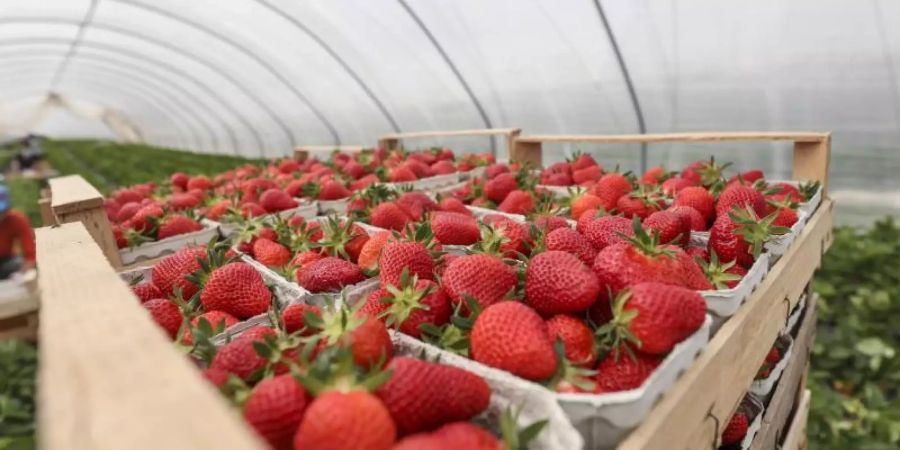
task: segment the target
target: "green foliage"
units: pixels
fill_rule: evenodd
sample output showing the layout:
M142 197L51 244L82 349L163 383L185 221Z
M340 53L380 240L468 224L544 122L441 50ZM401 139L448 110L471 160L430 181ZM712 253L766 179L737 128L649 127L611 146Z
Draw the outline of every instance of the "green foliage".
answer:
M37 204L40 195L41 181L36 179L16 178L11 178L6 180L7 187L9 188L11 205L26 214L29 218L33 227L41 226L41 219Z
M31 449L35 447L33 438L35 413L34 396L35 392L37 360L37 351L32 344L21 341L0 341L0 450L6 450Z
M813 394L809 428L810 448L894 449L900 447L900 357L897 353L900 343L900 228L889 218L878 222L870 229L837 228L834 243L816 277L814 287L821 296L818 331L814 347L810 383Z

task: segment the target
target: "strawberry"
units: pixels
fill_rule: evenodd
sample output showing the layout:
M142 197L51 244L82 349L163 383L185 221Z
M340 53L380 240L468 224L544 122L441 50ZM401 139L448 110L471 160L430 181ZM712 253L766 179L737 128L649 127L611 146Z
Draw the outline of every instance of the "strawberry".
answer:
M507 447L489 432L469 422L454 422L443 426L430 433L419 433L408 436L402 439L395 444L392 450L453 450L457 449L478 450L501 450Z
M737 411L730 419L722 435L721 443L723 446L739 444L747 434L749 426L749 419L746 413L742 411Z
M404 333L417 338L422 337L421 325L430 324L438 327L449 322L452 312L452 308L445 291L432 281L428 280L421 280L404 275L398 286L390 285L371 293L361 311L384 319L387 326L395 328Z
M571 228L566 227L564 228L559 228L549 232L544 239L544 245L546 250L555 251L562 251L570 253L578 257L585 265L592 265L597 253L597 251L587 239L579 233Z
M582 262L577 256L563 251L545 251L534 257L528 262L525 275L525 291L526 303L539 313L546 316L564 313L574 313L584 311L595 302L600 291L600 285L596 276L589 267Z
M574 183L570 174L566 173L552 173L550 174L542 174L541 179L541 184L552 186L569 186Z
M186 186L188 190L197 189L203 190L205 191L210 189L213 187L213 183L209 179L209 178L203 175L198 175L191 178L188 182Z
M776 192L768 196L768 200L779 202L787 200L788 202L799 203L805 200L798 188L791 184L783 182L781 182L769 187L778 192Z
M508 194L518 188L518 184L514 175L510 173L501 173L487 182L484 187L484 195L490 200L498 204L502 202Z
M595 185L591 189L592 194L600 198L604 209L609 211L615 208L620 197L627 195L632 189L632 183L627 177L619 173L608 173L599 179Z
M360 252L358 259L358 265L365 270L373 270L377 268L381 254L383 248L392 237L391 231L380 231L370 236L369 240L365 244Z
M243 203L240 208L241 215L246 218L254 217L258 217L266 214L266 210L256 203Z
M251 390L243 407L243 416L247 423L274 449L292 449L293 436L299 425L310 399L304 387L288 373L263 380Z
M319 317L308 324L316 331L317 336L321 338L320 345L327 347L349 348L354 363L365 368L370 368L379 363L389 362L393 355L393 349L391 339L384 322L360 311L351 311L344 307L333 310L322 310ZM357 305L360 309L364 305Z
M508 165L500 163L495 164L491 164L485 168L485 177L490 180L504 173L509 173L510 169Z
M430 167L432 173L436 175L440 175L451 174L456 172L456 168L452 162L447 160L444 160L433 163Z
M360 178L365 175L366 168L357 162L352 160L347 162L342 169L344 173L345 173L355 180Z
M416 181L419 178L416 174L410 167L406 166L399 166L390 170L388 176L388 180L395 183Z
M505 370L515 375L531 380L544 380L549 378L556 372L557 360L547 325L534 310L517 301L502 301L485 308L476 318L470 335L471 347L470 351L472 359L492 367Z
M370 217L371 224L377 227L401 232L412 219L400 206L393 202L385 202L375 206L371 212Z
M414 191L412 192L406 192L400 195L395 202L400 208L404 210L411 219L415 221L421 220L427 212L438 210L438 204L424 193Z
M764 243L773 235L784 234L790 230L773 224L778 215L774 213L760 220L749 206L743 210L737 210L729 214L717 217L710 230L710 236L708 246L710 252L715 252L723 263L736 261L737 264L749 269L762 251Z
M260 342L267 336L272 336L276 333L270 327L256 327L261 331L252 333L246 332L237 339L231 341L220 347L213 358L209 369L220 370L233 374L239 378L246 381L250 380L260 373L267 363L267 359L261 356L254 347L254 343Z
M118 204L123 205L132 202L140 203L146 196L134 189L123 189L114 193L113 198Z
M151 282L147 282L132 286L132 290L136 296L137 296L141 303L144 303L150 300L161 298L165 298L162 292Z
M592 244L594 248L600 251L612 245L625 242L627 236L634 236L634 229L631 221L621 216L603 216L588 223L584 231L585 238Z
M684 206L691 207L701 214L706 223L712 220L715 213L715 199L711 193L703 187L697 186L691 186L683 189L676 194L673 204L675 206Z
M160 240L165 239L170 237L202 230L203 226L195 220L183 215L170 215L163 220L159 227L157 238Z
M743 172L736 175L729 179L728 183L730 184L737 183L742 184L751 185L756 181L764 178L764 172L758 169L754 169L749 171Z
M569 225L565 218L558 216L547 214L536 217L533 221L534 226L548 234L551 232L561 228L569 228Z
M797 212L793 209L789 207L780 207L776 210L777 214L775 219L772 223L773 225L778 226L789 228L793 226L798 221L798 217Z
M142 205L136 202L130 202L121 206L116 213L116 222L121 223L132 218L142 207Z
M660 184L664 180L667 175L664 167L660 166L655 166L646 170L644 174L640 177L640 183L646 185L653 185Z
M581 169L573 170L572 177L573 182L580 185L586 183L598 180L603 176L602 169L601 167L595 165L593 166L589 166Z
M209 311L195 317L191 320L191 327L186 328L181 342L186 345L191 345L193 341L191 329L199 326L201 320L205 320L210 326L214 333L223 332L240 321L230 314L220 311Z
M766 214L767 208L765 197L753 187L739 184L735 184L726 188L719 196L716 206L716 213L717 217L725 216L735 208L744 209L746 205L751 207L758 217L762 217Z
M613 303L613 317L612 321L600 327L597 332L610 348L618 348L620 344L627 342L643 353L658 355L665 355L676 345L698 330L705 320L706 304L702 296L695 291L681 287L654 282L635 284L620 294Z
M599 166L590 154L581 153L574 155L574 159L571 163L571 169L575 171L590 167L592 166L599 167Z
M694 186L693 182L687 179L679 177L673 177L668 179L667 179L661 184L661 188L664 193L668 196L673 197L679 192L687 187Z
M285 265L293 259L290 251L284 246L277 242L263 238L258 238L253 244L253 253L254 259L267 266L272 267L280 267Z
M201 200L190 194L186 193L175 193L177 194L172 194L168 201L168 206L173 210L179 210L192 209L198 206Z
M368 240L369 236L364 229L351 220L343 220L339 219L335 216L330 216L323 225L323 237L319 241L320 246L326 254L350 260L356 262L365 244Z
M589 224L598 218L603 217L607 215L604 209L588 209L577 219L575 228L579 233L584 234Z
M430 226L435 237L441 244L450 245L470 245L478 242L481 236L477 221L470 215L453 212L442 212L432 213L430 221Z
M396 428L389 412L381 401L374 395L361 390L335 391L326 392L316 397L308 407L294 437L294 448L308 450L354 449L361 450L390 450L396 438Z
M593 209L594 210L605 207L603 200L599 197L589 193L583 193L573 196L570 202L570 216L574 219L578 220L585 212Z
M318 306L301 303L295 303L286 307L282 312L282 318L286 332L291 333L303 330L303 335L307 336L315 333L315 331L307 326L304 320L304 316L308 311L317 316L321 316L321 311Z
M272 213L294 208L298 206L297 201L284 191L277 188L272 188L263 192L259 199L259 203L268 213Z
M390 413L397 427L398 435L403 435L430 430L451 422L468 420L479 414L487 408L491 394L490 388L481 377L459 368L425 361L409 357L398 357L393 359L387 367L391 372L391 377L387 382L377 389L376 393Z
M690 231L705 231L707 228L707 222L701 213L694 208L689 206L673 206L666 210L676 214L682 218L689 225Z
M206 368L201 371L201 375L209 382L216 387L220 388L225 385L229 378L230 373L226 371L219 368Z
M152 282L164 296L170 296L175 294L176 289L180 289L184 299L189 299L199 290L198 286L185 278L201 268L199 260L205 260L207 257L205 248L199 247L186 247L171 255L165 257L154 265L152 271Z
M509 192L497 208L500 211L511 214L518 214L525 215L534 211L535 205L534 199L530 193L518 189Z
M485 243L500 242L499 249L506 257L513 258L517 257L519 253L523 254L528 252L528 248L531 244L531 238L529 230L523 224L504 216L494 214L483 217L483 222L489 226L490 230L482 237Z
M234 262L213 270L208 277L201 292L200 300L205 311L219 310L230 314L240 319L246 319L266 312L270 306L272 295L258 272L246 263Z
M303 251L296 254L290 264L290 268L294 269L294 279L299 280L302 276L302 272L315 262L325 258L319 250L310 250L308 251Z
M709 261L710 257L706 247L693 247L689 246L685 251L688 255L696 260L698 257L702 261Z
M470 296L482 307L487 307L502 300L515 289L517 282L516 270L503 262L499 257L485 254L471 254L454 259L444 271L442 283L453 304L465 304L465 297Z
M444 197L439 203L439 208L441 211L454 212L469 215L473 214L465 207L465 204L460 200L456 198L452 197Z
M181 313L177 305L173 302L164 298L156 298L143 303L142 305L150 314L153 319L166 333L170 338L174 340L183 321Z
M562 340L566 359L579 366L590 368L596 363L598 349L591 328L581 319L569 314L560 314L550 317L546 322L551 338Z
M150 222L153 220L162 218L164 215L164 211L159 205L153 204L148 204L137 211L131 219L131 228L139 232L147 230L150 226Z
M701 261L699 262L706 276L712 284L715 289L731 289L737 286L743 277L747 274L747 270L733 261L725 263L720 262L716 253L713 252L708 255L708 261Z
M639 217L643 219L647 217L654 212L661 209L661 202L641 192L636 192L631 194L619 197L616 204L616 209L620 212L627 218L631 218L635 216Z
M595 393L600 394L630 390L640 387L646 379L650 377L655 369L661 364L663 357L636 352L631 353L620 348L610 351L600 363L597 368Z
M365 275L356 264L336 257L325 257L310 264L302 271L295 272L296 280L300 286L313 293L328 292L339 292L344 286L356 284L366 279Z
M387 243L384 247L379 262L379 275L382 286L386 287L390 285L399 286L402 272L406 269L410 276L416 276L422 280L433 280L434 264L430 252L424 244L417 242L396 241Z
M689 241L690 237L690 224L679 215L675 213L667 211L658 211L653 213L643 221L643 225L649 232L658 233L658 239L661 244L672 244L685 246Z
M187 186L190 179L188 175L182 172L176 172L170 175L170 183L174 186L179 188L183 190L187 190Z
M326 180L319 188L317 194L315 197L320 200L327 200L325 201L343 199L349 197L352 193L341 183L334 180Z

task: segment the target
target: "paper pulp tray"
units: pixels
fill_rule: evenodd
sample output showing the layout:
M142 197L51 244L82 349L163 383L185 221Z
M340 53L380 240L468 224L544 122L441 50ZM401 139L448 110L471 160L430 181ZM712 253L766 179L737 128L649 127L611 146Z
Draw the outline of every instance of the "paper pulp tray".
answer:
M538 184L537 188L545 190L552 193L556 198L566 198L570 196L569 190L575 193L581 193L586 191L587 189L581 186L576 185L568 186L564 186L546 185Z
M461 181L465 181L470 179L482 177L486 170L486 166L479 166L467 171L463 172L459 172Z
M525 424L544 419L549 420L548 424L528 448L539 450L569 450L586 448L581 437L569 421L560 406L556 401L552 392L541 386L513 376L507 372L486 366L466 358L443 350L398 332L391 330L392 341L397 354L423 356L430 360L438 359L441 363L459 367L481 376L491 387L491 410L502 410L509 406L521 408L520 423Z
M772 370L767 378L753 381L750 388L750 392L760 398L763 402L767 401L774 388L785 368L790 363L793 347L793 338L789 335L782 335L777 338L775 346L779 349L782 354L781 358Z
M494 214L504 216L518 222L525 223L527 218L523 215L515 214L511 214L499 211L486 208L471 206L465 206L471 212L472 212L476 219L482 219L486 216Z
M807 213L798 210L798 220L791 228L789 233L780 236L776 236L764 244L765 250L775 257L771 262L773 264L777 258L784 254L800 233L804 227L809 217Z
M583 436L587 449L602 449L614 447L625 435L645 418L659 398L673 386L682 372L692 365L695 358L708 343L712 319L708 314L706 320L699 330L675 347L658 368L639 388L627 391L604 394L556 394L556 397L572 423Z
M762 425L763 414L765 409L762 402L751 393L748 393L741 403L748 405L752 415L751 421L748 427L748 431L740 445L741 450L746 450L750 448L755 437ZM726 422L723 427L728 424Z
M299 216L305 219L309 219L317 216L319 207L316 201L311 202L295 198L295 200L301 203L298 207L285 210L276 213L263 216L264 218L268 218L276 214L283 218L290 218L295 216ZM233 223L228 223L224 222L219 224L219 228L220 232L223 237L229 237L238 231L238 225Z
M803 293L801 296L798 305L794 309L789 316L787 320L785 329L780 333L785 334L794 335L797 327L804 312L806 307L807 294Z
M460 172L457 172L449 174L432 176L416 180L411 182L383 183L385 185L397 189L406 186L411 186L415 190L434 190L457 184L461 181Z
M345 199L333 200L317 200L319 214L328 214L333 213L342 214L346 214L349 201L346 197Z
M156 258L173 253L182 248L195 245L205 245L211 240L218 237L218 232L219 223L211 221L203 221L204 229L198 231L170 237L159 241L145 243L134 248L127 248L119 250L123 265L130 265L142 261Z
M728 289L699 291L706 301L708 311L718 317L729 317L735 314L741 305L762 281L769 270L769 255L763 252L757 259L742 280L734 288Z

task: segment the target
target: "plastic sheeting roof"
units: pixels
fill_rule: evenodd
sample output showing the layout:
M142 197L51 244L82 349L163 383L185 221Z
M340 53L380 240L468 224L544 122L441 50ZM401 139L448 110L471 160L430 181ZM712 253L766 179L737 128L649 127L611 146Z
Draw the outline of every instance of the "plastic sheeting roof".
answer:
M286 154L294 144L373 144L379 134L396 131L520 126L527 133L616 133L646 131L806 129L835 131L835 147L867 170L883 169L886 148L895 153L900 131L900 26L900 1L786 0L645 0L229 0L5 0L0 3L0 128L22 129L34 124L22 123L49 93L94 103L124 116L148 143L205 151L269 157ZM84 134L55 126L57 134ZM895 155L889 164L895 173L900 163Z

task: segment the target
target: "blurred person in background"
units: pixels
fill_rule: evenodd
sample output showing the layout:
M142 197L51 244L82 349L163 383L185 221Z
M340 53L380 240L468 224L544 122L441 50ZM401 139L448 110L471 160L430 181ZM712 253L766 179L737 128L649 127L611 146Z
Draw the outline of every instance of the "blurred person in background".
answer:
M0 184L0 279L9 279L14 273L25 272L35 267L35 246L34 233L29 220L26 215L21 212L11 208L9 189L5 184ZM18 250L21 254L16 253L15 244L18 244Z

